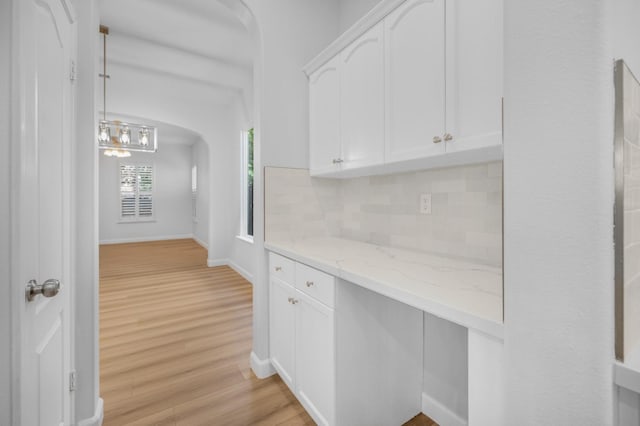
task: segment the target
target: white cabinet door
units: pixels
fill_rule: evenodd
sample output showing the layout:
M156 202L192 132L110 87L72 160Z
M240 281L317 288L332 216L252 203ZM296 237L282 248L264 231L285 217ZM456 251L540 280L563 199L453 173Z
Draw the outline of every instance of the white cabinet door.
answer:
M409 0L385 18L384 23L385 30L386 130L386 162L412 159L445 152L445 145L442 141L445 130L445 17L444 0ZM439 138L436 144L433 138Z
M294 288L276 278L272 278L270 292L270 351L271 363L278 372L280 376L293 392L295 392L294 382L295 362L295 311L293 301L295 294Z
M503 53L503 0L488 0L483 2L465 1L456 2L448 1L446 6L447 26L447 111L451 113L451 120L447 119L447 131L453 135L453 139L446 146L447 152L461 151L502 144Z
M334 311L321 303L297 290L296 295L296 363L296 383L298 398L316 422L320 425L330 425L335 424L334 418L335 406L335 365L334 342Z
M340 77L340 122L342 142L343 169L347 169L384 163L384 66L383 23L381 22L355 41L341 52Z
M340 169L340 164L333 161L341 158L340 135L340 127L339 123L340 117L339 72L338 68L340 60L338 55L310 76L309 90L310 102L310 169L312 175L334 171Z

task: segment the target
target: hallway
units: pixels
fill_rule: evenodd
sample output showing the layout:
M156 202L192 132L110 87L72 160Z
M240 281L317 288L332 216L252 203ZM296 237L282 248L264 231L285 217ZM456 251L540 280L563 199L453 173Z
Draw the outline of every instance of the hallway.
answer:
M154 425L219 425L280 424L297 425L314 424L278 375L259 381L251 371L248 362L252 338L252 286L229 267L207 268L206 251L192 240L168 241L100 246L100 344L101 392L105 407L105 426Z

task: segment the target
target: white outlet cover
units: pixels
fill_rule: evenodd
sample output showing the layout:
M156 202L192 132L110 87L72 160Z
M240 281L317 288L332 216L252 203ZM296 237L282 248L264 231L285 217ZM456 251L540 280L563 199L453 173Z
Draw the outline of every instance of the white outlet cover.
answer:
M425 214L430 215L432 212L432 194L429 193L425 193L420 195L419 211L421 214Z

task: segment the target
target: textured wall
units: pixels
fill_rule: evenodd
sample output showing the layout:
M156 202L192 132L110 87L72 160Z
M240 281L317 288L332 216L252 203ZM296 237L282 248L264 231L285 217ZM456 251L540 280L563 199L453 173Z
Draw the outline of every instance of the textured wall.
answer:
M613 421L613 279L614 275L613 236L614 173L613 168L613 68L609 23L611 2L576 0L541 0L537 1L505 1L504 194L504 232L506 425L611 425Z

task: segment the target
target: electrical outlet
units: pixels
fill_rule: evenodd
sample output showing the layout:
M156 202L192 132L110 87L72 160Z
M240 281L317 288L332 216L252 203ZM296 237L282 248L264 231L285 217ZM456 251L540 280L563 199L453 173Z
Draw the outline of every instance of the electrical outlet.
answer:
M430 215L432 212L432 195L429 193L424 193L426 194L421 194L420 197L419 212L422 214Z

